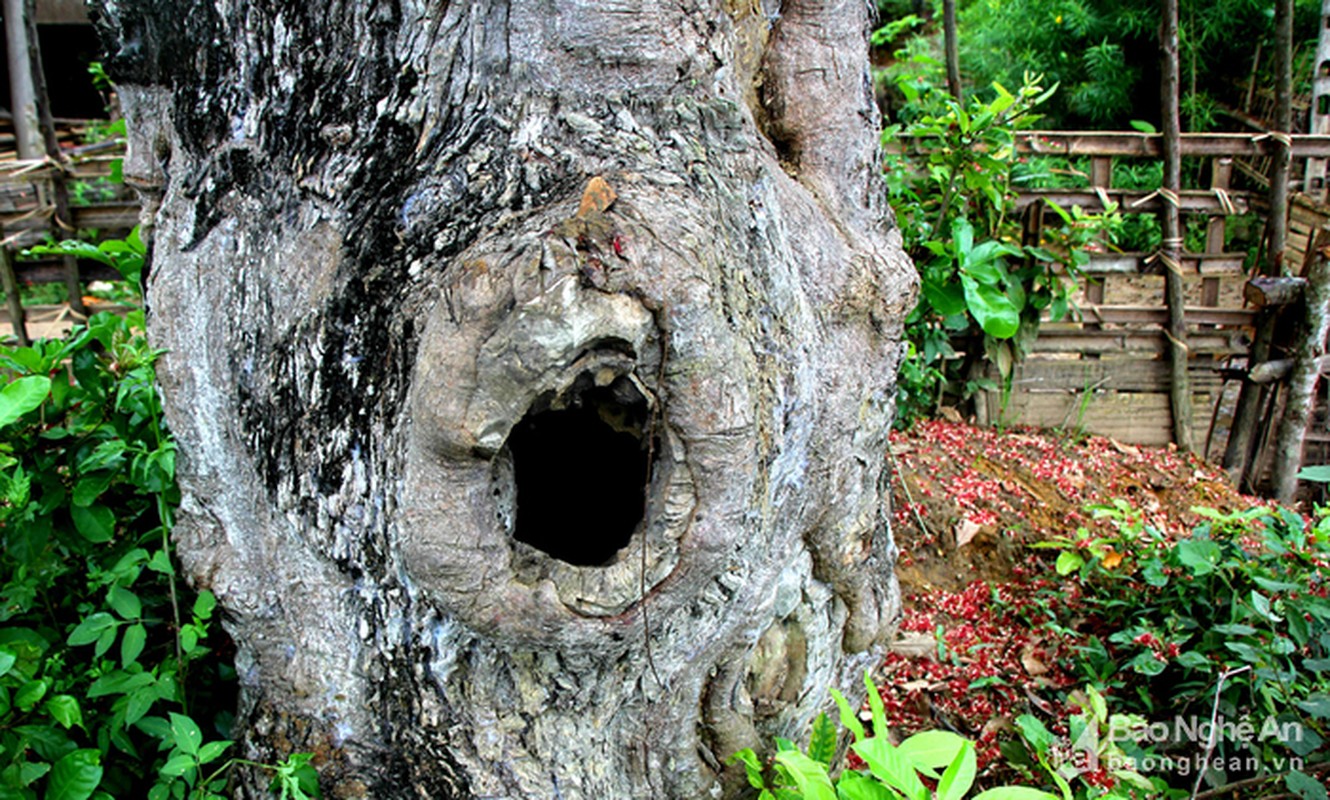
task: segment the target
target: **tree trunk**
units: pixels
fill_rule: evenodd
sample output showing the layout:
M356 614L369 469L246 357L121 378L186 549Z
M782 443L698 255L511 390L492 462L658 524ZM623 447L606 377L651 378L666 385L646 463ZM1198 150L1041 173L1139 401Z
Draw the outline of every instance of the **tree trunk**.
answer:
M787 2L770 17L754 2L663 4L569 0L541 3L274 2L121 0L101 14L132 135L125 176L148 194L151 222L150 333L167 352L159 368L171 425L180 442L184 495L176 537L187 570L219 596L239 650L244 748L259 759L293 748L318 752L326 797L698 798L736 791L720 764L736 748L802 734L833 686L852 687L875 661L899 611L884 464L902 322L917 282L883 198L866 44L866 3ZM265 778L251 775L238 796L262 795Z

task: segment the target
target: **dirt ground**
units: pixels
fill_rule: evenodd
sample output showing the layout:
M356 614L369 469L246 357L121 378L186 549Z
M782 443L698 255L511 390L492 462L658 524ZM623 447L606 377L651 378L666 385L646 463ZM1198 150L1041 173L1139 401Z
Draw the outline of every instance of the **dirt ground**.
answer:
M1076 437L1026 429L1000 431L944 421L923 421L907 432L893 433L889 463L894 473L894 535L900 551L898 570L905 602L901 632L882 669L880 688L895 735L936 728L955 730L977 741L982 774L1004 777L999 745L1014 718L1037 708L1054 721L1067 712L1064 704L1082 688L1073 666L1084 638L1073 632L1054 632L1036 623L1049 603L1076 603L1076 583L1057 581L1052 566L1057 550L1031 548L1030 544L1075 533L1079 527L1108 530L1109 521L1096 518L1092 506L1123 501L1143 513L1146 523L1173 537L1190 531L1201 519L1192 509L1199 506L1234 512L1266 501L1236 493L1220 469L1172 448L1135 447L1097 436Z

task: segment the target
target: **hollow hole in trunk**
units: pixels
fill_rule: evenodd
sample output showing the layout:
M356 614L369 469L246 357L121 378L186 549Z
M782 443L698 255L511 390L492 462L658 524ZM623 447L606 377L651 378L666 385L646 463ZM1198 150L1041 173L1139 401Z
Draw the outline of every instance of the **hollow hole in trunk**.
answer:
M516 490L514 538L567 563L580 566L607 565L627 545L644 516L646 482L650 471L647 440L651 406L632 379L603 370L599 374L583 373L563 395L541 397L513 429L508 438Z

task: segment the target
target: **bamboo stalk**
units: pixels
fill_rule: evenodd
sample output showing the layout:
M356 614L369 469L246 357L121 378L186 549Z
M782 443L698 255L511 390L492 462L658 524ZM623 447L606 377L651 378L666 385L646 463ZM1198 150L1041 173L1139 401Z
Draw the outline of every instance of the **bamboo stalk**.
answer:
M1187 369L1189 353L1185 320L1185 298L1180 266L1183 242L1178 204L1167 197L1163 207L1163 240L1161 254L1165 267L1165 292L1168 311L1167 339L1171 378L1170 400L1173 422L1173 440L1184 453L1192 450L1192 415L1190 381ZM1175 198L1180 188L1180 145L1178 30L1178 0L1163 0L1164 14L1161 30L1162 70L1161 86L1164 160L1164 188Z
M1275 498L1286 504L1292 504L1298 487L1297 473L1301 466L1304 439L1313 408L1316 386L1320 376L1320 360L1326 350L1326 338L1330 330L1330 264L1324 252L1317 252L1309 269L1303 330L1294 355L1287 400L1276 438L1272 481Z

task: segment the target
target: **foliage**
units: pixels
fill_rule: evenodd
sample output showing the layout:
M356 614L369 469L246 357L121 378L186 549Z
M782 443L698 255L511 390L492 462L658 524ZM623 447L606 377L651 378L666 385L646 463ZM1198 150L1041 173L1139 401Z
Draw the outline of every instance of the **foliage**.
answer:
M899 377L898 420L904 425L933 406L947 386L965 397L979 385L968 378L971 365L980 354L995 364L1005 380L1037 334L1041 315L1057 320L1067 315L1080 268L1088 261L1087 246L1117 218L1116 210L1097 215L1050 206L1059 223L1045 228L1043 241L1022 243L1019 221L1014 216L1013 174L1017 164L1015 132L1038 119L1032 110L1051 96L1053 89L1045 89L1029 74L1016 94L995 83L993 100L973 99L964 107L939 89L927 69L917 73L898 73L898 85L908 101L905 126L892 126L883 136L888 143L900 135L917 144L919 152L890 158L887 171L888 186L908 251L921 275L921 299L905 324L911 346ZM958 340L970 360L956 359Z
M1058 548L1057 573L1074 578L1084 589L1086 619L1061 621L1103 633L1083 650L1080 666L1087 678L1111 690L1132 713L1154 718L1187 710L1209 717L1211 708L1228 720L1252 719L1258 732L1273 723L1280 734L1218 740L1215 752L1223 763L1256 764L1276 774L1319 752L1324 759L1324 738L1330 734L1330 606L1325 578L1330 572L1330 516L1323 515L1310 527L1302 517L1284 509L1256 508L1234 514L1195 508L1207 520L1188 538L1169 540L1123 501L1093 508L1096 515L1114 523L1115 534L1093 538L1082 529L1074 536L1040 545ZM1190 758L1195 742L1164 741L1164 754ZM1215 786L1231 781L1235 776L1211 769Z
M172 516L180 494L175 482L176 447L162 423L153 365L159 353L144 340L142 311L123 317L97 313L63 340L0 349L0 365L11 378L0 394L0 617L0 798L220 798L225 786L226 752L235 670L216 650L228 642L215 628L215 600L209 591L191 592L176 580L170 540ZM136 237L95 247L75 242L53 252L92 251L136 281L144 250ZM308 762L292 760L273 770L286 778L283 796L298 798L313 794L295 776Z
M743 763L749 784L760 791L759 800L927 800L962 800L973 787L978 772L974 744L956 734L944 731L927 731L913 735L897 746L887 740L888 723L879 690L868 674L864 675L871 712L871 728L867 730L843 695L833 689L832 694L839 708L841 724L854 735L850 750L866 765L864 770L844 769L831 778L839 734L824 713L814 723L806 753L791 741L777 738L777 750L770 762L765 764L750 747L740 751L730 758L730 763ZM1058 800L1057 796L1032 788L1005 785L979 792L972 800ZM920 777L936 782L936 790L930 790Z

